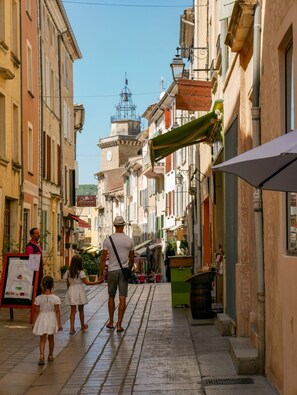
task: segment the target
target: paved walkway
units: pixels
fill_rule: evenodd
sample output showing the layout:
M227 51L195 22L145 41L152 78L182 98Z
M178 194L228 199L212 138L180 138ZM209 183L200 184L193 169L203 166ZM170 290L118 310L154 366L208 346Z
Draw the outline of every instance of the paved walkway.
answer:
M89 302L85 309L86 322L90 325L87 333L78 330L75 335L69 335L69 308L63 304L66 286L62 280L56 283L56 294L62 298L61 312L64 331L55 336L55 361L42 367L37 365L39 355L38 344L40 339L32 334L28 310L14 309L14 321L9 321L9 309L0 309L0 395L36 394L40 395L71 394L159 394L252 395L273 395L277 393L263 376L251 376L251 384L234 383L243 377L236 375L228 350L228 338L220 336L212 320L192 320L189 308L171 308L171 299L170 284L158 284L130 285L128 303L123 325L127 329L123 333L107 330L105 326L107 322L107 294L106 285L87 287ZM230 380L227 385L222 379ZM79 325L77 316L77 329Z

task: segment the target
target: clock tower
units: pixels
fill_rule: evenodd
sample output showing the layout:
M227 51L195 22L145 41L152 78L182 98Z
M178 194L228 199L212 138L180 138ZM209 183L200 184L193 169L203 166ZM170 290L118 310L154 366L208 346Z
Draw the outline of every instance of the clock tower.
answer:
M111 129L109 137L101 138L98 145L101 149L101 171L111 170L119 168L123 166L131 156L136 156L141 148L141 142L137 140L137 136L140 132L140 127L141 121L140 117L136 115L136 105L133 104L132 98L132 94L128 87L128 81L126 77L125 81L125 85L120 94L120 100L116 108L116 115L111 117Z

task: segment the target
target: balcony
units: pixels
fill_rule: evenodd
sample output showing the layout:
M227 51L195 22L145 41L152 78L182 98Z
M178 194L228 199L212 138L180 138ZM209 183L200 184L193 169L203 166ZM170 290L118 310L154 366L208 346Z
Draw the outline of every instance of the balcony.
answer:
M240 52L243 48L251 28L253 24L254 14L254 6L257 2L257 0L242 0L239 2L235 2L232 10L231 17L226 38L224 43L229 46L233 52Z
M163 160L156 163L155 163L154 167L152 167L150 159L150 157L147 153L147 155L143 157L143 175L144 175L148 178L154 178L154 179L163 177L164 173L164 168L165 168L164 164L165 162Z

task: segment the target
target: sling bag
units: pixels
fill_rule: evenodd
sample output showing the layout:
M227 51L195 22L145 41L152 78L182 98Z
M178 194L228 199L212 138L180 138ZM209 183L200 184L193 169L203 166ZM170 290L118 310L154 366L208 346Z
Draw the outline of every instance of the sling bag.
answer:
M112 238L113 237L109 236L110 241L112 245L114 251L119 264L121 268L123 274L126 280L129 280L131 277L131 269L129 267L123 268L123 267L121 262L117 251Z

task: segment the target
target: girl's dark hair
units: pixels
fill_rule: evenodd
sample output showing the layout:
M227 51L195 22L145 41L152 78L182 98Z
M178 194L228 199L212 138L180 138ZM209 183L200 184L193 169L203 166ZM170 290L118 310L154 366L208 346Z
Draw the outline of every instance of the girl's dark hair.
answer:
M42 280L41 285L42 289L45 290L47 289L52 290L52 289L54 286L54 279L50 276L44 276Z
M78 279L79 273L82 269L83 271L83 260L81 256L79 255L74 255L71 260L69 271L71 279L77 277Z

